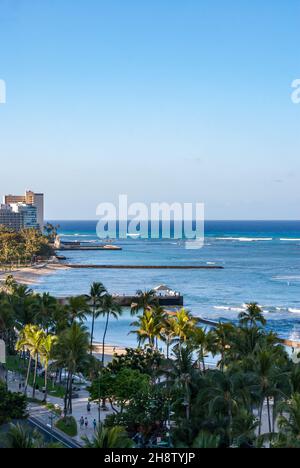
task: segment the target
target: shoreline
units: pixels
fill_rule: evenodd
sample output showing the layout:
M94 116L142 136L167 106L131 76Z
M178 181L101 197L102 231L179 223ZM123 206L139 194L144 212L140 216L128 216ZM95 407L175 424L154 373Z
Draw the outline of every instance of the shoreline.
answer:
M119 346L115 346L110 344L105 344L104 349L104 360L106 364L112 361L115 355L116 356L121 356L126 354L126 347ZM102 344L98 342L97 342L93 344L93 356L97 358L100 361L102 358Z
M54 273L59 270L65 270L69 269L66 265L51 263L43 263L43 264L35 266L18 268L13 270L0 270L0 283L4 282L7 276L12 275L17 282L17 283L26 285L27 286L38 284L41 282L41 277L49 275Z

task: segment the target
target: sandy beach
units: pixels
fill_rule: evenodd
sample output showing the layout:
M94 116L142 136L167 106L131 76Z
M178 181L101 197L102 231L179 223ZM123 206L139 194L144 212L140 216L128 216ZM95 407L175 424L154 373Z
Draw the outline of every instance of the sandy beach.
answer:
M47 275L54 274L57 270L64 269L68 269L68 267L64 265L60 264L50 263L44 263L39 265L30 267L26 267L18 269L10 270L0 270L0 283L3 282L8 275L13 275L16 281L19 283L29 286L37 284L41 281L41 277Z
M107 360L111 360L111 358L115 355L119 356L122 355L126 354L126 350L125 347L110 345L112 344L106 344L104 348L105 359ZM94 343L93 348L93 353L97 358L101 359L102 355L102 344L100 343Z

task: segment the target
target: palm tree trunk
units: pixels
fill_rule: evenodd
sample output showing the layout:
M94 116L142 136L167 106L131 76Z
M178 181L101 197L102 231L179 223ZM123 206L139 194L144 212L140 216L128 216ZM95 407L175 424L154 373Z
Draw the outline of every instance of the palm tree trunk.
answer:
M259 413L259 435L261 435L262 423L262 414L263 410L264 398L263 398L260 406Z
M179 343L179 349L180 361L180 365L182 362L182 343L180 338Z
M107 311L107 315L105 328L103 336L102 347L102 367L104 367L104 358L105 346L105 342L108 326L109 321L109 317L110 313L108 312Z
M26 381L24 391L25 396L27 392L28 385L30 374L32 358L30 354L29 360L27 372Z
M46 404L47 400L47 394L48 378L48 367L46 364L45 369L45 389L44 400L43 400Z
M231 447L232 443L232 419L233 421L232 412L231 404L229 404L228 415L229 418L228 433L229 447Z
M93 305L92 323L91 331L91 335L90 350L90 355L92 355L93 349L93 340L94 332L95 316L95 305Z
M68 403L69 414L73 415L72 414L72 400L73 384L72 379L73 381L73 374L71 371L69 386L70 384L69 391L69 405Z
M277 400L274 396L273 408L272 415L272 432L275 433L275 428L276 414Z
M268 398L267 396L267 404L268 418L269 432L271 432L272 431L271 422L270 405L269 396Z
M202 369L204 373L206 370L205 361L204 352L202 348L201 349L200 354L200 358L202 365Z
M220 368L221 372L224 372L224 352L222 349L221 356L221 363Z
M33 387L32 396L33 400L35 398L36 384L37 372L38 358L38 354L36 354L35 361L34 377L33 382Z
M66 418L68 411L68 401L69 385L70 373L68 370L68 375L66 385L66 389L64 399L64 415Z

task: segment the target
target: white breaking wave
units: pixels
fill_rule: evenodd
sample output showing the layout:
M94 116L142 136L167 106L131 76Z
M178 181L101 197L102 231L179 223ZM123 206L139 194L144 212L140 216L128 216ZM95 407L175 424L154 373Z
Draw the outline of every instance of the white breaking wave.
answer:
M241 237L219 237L215 239L218 240L226 240L242 242L248 242L265 241L271 241L274 239L272 238L259 238Z
M288 310L291 314L292 313L300 314L300 309L293 308L289 308Z
M222 306L214 306L214 309L219 310L229 311L236 312L241 312L245 311L245 309L243 306L242 308L240 307Z
M243 303L242 306L245 310L248 306L248 304L247 303ZM264 307L266 307L260 304L257 304L258 307L262 309Z
M300 281L300 276L298 275L288 275L286 276L277 276L273 277L274 280L281 281L285 281L289 282L294 281Z
M300 238L280 238L280 241L284 241L293 242L293 241L300 242Z
M58 234L62 237L92 237L92 235L90 234L79 234L77 233L73 234L63 233Z
M293 330L289 338L290 340L295 341L299 341L300 337L299 331L295 330Z

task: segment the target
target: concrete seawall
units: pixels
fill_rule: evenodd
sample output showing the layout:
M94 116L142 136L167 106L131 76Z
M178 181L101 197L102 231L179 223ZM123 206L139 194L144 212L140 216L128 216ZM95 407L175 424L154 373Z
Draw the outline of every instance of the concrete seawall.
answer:
M177 294L175 295L167 295L161 296L157 295L156 298L159 305L163 307L182 307L184 304L184 300L183 295ZM138 303L139 297L135 295L113 295L116 302L122 307L130 307L134 303ZM63 298L62 297L58 298L58 299L61 304L67 304L69 299L68 297Z
M224 266L198 265L112 265L114 264L108 265L94 265L72 264L66 264L67 267L77 269L157 269L161 270L161 269L191 270L193 269L198 270L202 269L209 270L217 270L224 269Z

